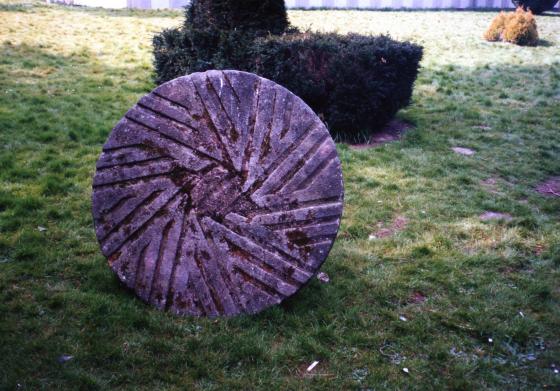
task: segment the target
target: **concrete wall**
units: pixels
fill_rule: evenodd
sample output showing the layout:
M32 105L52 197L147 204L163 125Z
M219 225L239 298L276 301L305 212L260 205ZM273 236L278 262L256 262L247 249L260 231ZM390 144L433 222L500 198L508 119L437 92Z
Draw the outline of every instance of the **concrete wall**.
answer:
M393 9L435 9L448 8L461 9L494 8L502 9L509 8L514 8L510 0L286 0L286 4L288 8L351 8L374 9L392 8ZM135 8L151 9L166 8L180 8L188 4L190 0L49 0L53 2L96 7L115 8L124 8L128 7ZM558 3L556 9L560 6Z
M76 5L93 7L112 8L129 8L152 9L180 8L188 4L190 0L46 0L50 3L59 3L71 5Z
M353 8L376 9L390 8L395 9L411 8L416 9L428 9L451 8L463 9L466 8L509 8L513 6L510 0L287 0L286 3L289 8L317 8L321 7L330 8Z

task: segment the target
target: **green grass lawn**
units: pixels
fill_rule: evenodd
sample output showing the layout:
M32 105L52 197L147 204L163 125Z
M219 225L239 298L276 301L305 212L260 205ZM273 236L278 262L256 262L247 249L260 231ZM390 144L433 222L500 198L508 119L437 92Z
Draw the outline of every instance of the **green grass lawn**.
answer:
M182 23L180 12L103 11L40 5L21 6L12 1L0 2L0 390L77 389L172 390L239 390L364 389L376 390L487 389L560 389L560 342L560 198L544 197L533 191L537 183L560 173L560 15L536 17L542 41L535 49L482 41L481 36L495 12L408 12L290 11L290 19L299 27L342 32L389 33L395 38L412 40L425 46L425 56L411 106L398 115L416 126L402 141L374 149L357 151L339 144L346 186L345 210L340 234L323 270L331 276L329 285L315 280L288 302L259 315L225 319L178 318L149 308L120 286L97 247L90 210L91 183L95 163L108 132L131 105L152 88L151 36L162 29ZM486 211L511 213L512 221L482 222L478 216ZM470 157L453 153L451 146L471 147L477 153ZM309 375L304 370L315 359L320 363ZM64 364L58 361L62 355L74 356Z

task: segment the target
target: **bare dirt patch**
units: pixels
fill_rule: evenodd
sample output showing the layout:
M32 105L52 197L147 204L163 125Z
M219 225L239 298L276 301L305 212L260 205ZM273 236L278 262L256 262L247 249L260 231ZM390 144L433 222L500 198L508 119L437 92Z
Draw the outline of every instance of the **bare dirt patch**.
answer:
M413 124L397 119L393 119L380 131L372 135L369 140L365 143L354 144L350 144L350 148L357 150L361 150L375 147L392 142L399 141L403 136L406 132L414 128Z
M541 194L550 197L560 197L560 177L553 177L540 184L536 187L536 191Z
M381 222L377 224L378 230L369 236L370 240L381 239L392 236L397 233L404 230L408 224L408 220L405 216L397 215L393 220L390 225L391 226L386 227Z
M498 186L498 182L496 178L491 177L480 181L480 185L487 191L490 193L494 194L498 194L499 193Z
M419 291L414 291L410 296L408 300L411 303L415 304L419 304L425 302L427 298L425 294Z

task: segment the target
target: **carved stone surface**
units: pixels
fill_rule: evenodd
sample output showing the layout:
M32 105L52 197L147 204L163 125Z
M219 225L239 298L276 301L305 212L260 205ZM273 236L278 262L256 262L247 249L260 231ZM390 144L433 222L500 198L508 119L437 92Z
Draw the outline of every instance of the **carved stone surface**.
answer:
M281 86L252 74L235 71L208 71L179 78L162 85L141 99L113 129L98 161L93 184L93 213L96 232L103 253L119 279L145 301L178 314L200 316L229 316L241 313L255 313L280 302L298 291L317 271L329 253L338 229L342 211L343 189L341 169L334 144L322 122L303 101Z

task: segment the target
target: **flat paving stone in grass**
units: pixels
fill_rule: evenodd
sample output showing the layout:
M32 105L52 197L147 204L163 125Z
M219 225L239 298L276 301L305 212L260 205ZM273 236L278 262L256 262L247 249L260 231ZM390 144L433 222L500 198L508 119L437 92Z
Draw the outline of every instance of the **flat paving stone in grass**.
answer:
M513 220L513 218L510 214L506 213L487 211L480 215L479 217L481 221L498 221L500 220L508 222L512 220Z
M314 276L328 255L338 230L342 211L343 189L341 167L333 141L323 123L303 101L281 86L252 74L234 71L209 71L179 78L162 85L141 99L113 129L99 159L93 185L93 214L98 240L111 268L122 282L146 302L180 315L215 316L256 313L293 295Z
M455 153L466 156L471 156L475 155L475 151L471 149L463 147L452 147L452 149Z
M560 197L560 177L553 177L540 184L536 187L536 191L541 194L546 196L553 197Z

